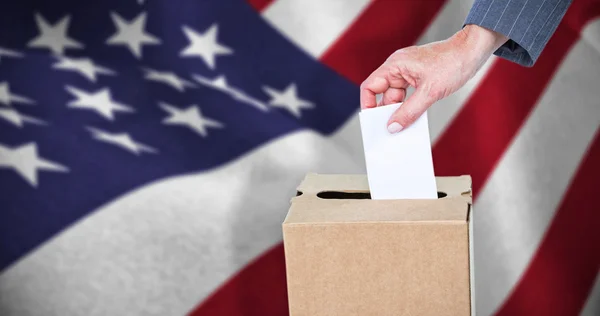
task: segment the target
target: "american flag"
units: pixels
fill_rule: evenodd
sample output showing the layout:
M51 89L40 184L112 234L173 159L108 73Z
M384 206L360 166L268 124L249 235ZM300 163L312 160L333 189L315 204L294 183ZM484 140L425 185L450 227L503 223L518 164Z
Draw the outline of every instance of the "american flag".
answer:
M281 224L296 186L307 172L338 173L365 173L358 118L358 85L397 48L444 39L460 28L473 0L109 0L89 2L72 0L4 1L0 11L0 315L287 315L284 257L281 242ZM473 175L476 218L475 226L476 308L479 315L600 315L600 205L596 198L600 192L600 104L598 97L600 77L600 0L575 0L534 68L524 68L494 56L464 88L428 110L436 175Z

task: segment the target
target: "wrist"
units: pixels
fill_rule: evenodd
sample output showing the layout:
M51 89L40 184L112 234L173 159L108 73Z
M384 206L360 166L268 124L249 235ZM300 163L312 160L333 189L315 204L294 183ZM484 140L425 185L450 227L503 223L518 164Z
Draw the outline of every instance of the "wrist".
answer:
M458 45L463 48L465 56L469 56L469 59L479 64L477 68L481 65L500 47L508 40L508 37L502 34L474 24L468 24L455 34L455 40L458 41Z
M491 54L501 46L507 41L508 41L508 37L498 32L473 24L468 24L460 31L465 34L465 38L468 44L472 45L474 49L478 49L487 52Z

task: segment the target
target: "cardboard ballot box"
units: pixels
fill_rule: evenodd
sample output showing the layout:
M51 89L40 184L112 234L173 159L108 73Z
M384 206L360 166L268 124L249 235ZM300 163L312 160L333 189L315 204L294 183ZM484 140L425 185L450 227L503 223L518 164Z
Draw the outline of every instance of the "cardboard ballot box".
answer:
M298 188L298 196L292 198L291 206L283 225L283 231L290 316L345 315L472 315L472 250L471 177L436 177L439 198L423 200L371 200L366 175L332 175L308 174Z

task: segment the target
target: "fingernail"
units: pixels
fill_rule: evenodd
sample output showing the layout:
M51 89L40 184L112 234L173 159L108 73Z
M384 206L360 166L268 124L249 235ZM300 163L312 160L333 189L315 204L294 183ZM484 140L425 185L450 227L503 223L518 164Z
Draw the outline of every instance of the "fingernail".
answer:
M388 125L388 131L391 133L396 133L400 132L403 128L399 123L395 122L391 123L393 124Z

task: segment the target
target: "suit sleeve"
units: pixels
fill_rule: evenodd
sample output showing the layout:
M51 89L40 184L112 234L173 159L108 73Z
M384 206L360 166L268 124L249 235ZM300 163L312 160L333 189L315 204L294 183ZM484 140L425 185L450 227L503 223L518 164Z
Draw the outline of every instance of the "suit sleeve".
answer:
M533 66L562 19L572 0L475 0L464 24L474 24L503 34L510 39L493 54L528 67Z

